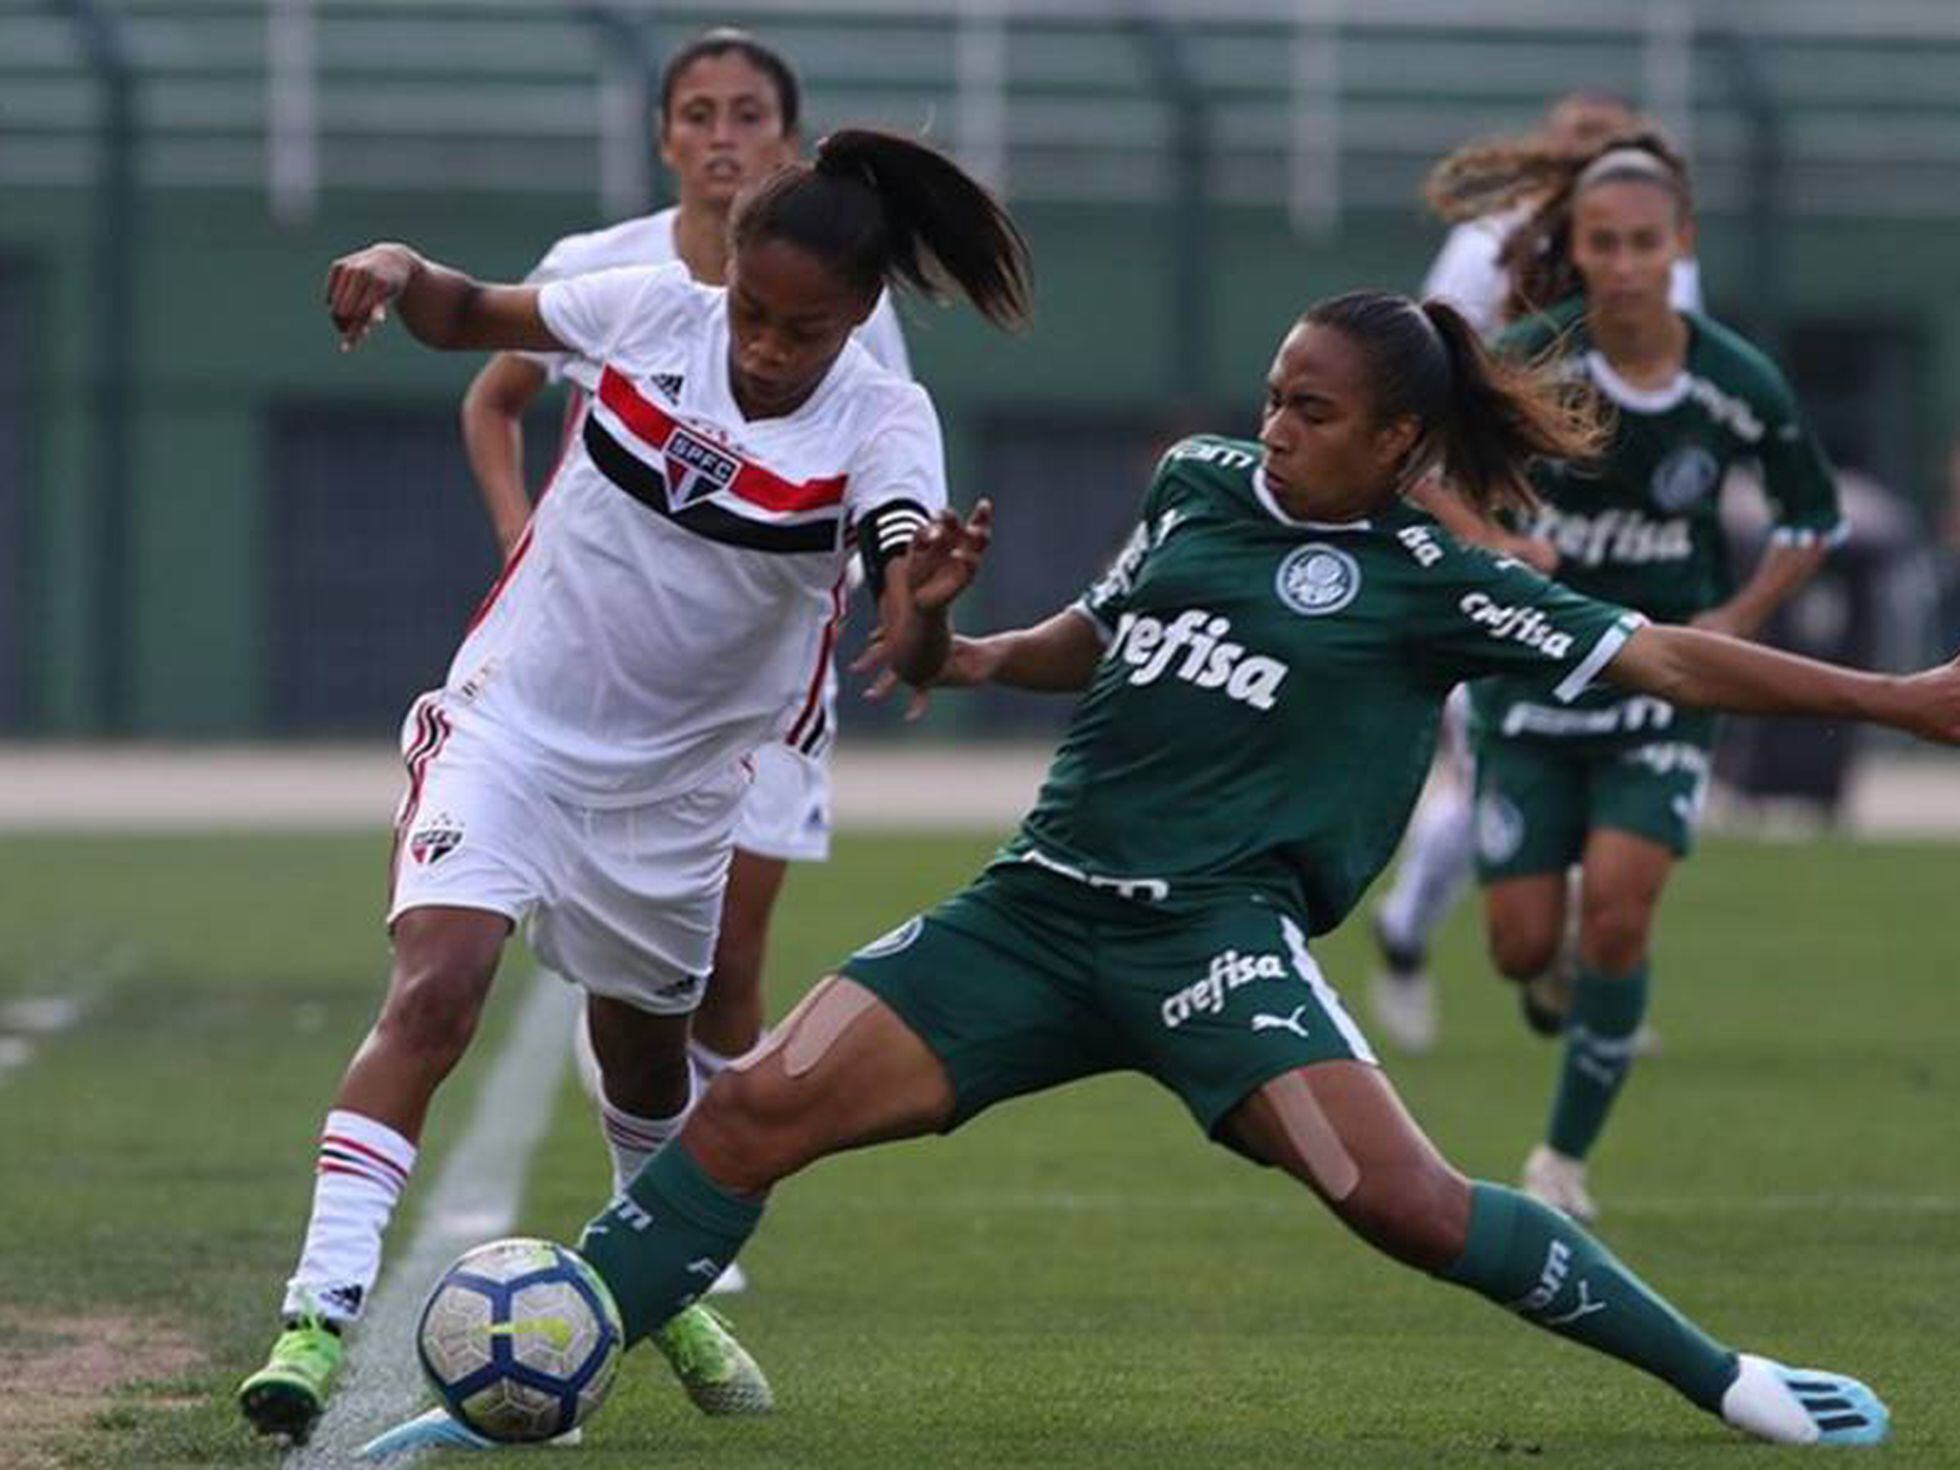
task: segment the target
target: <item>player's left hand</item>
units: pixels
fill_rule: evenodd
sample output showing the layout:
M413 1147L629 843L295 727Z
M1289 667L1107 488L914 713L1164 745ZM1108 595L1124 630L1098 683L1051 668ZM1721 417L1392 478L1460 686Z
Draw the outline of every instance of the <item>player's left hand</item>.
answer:
M964 523L951 509L944 509L916 535L903 557L904 571L914 607L921 612L938 612L952 603L973 582L991 539L992 502L982 498Z

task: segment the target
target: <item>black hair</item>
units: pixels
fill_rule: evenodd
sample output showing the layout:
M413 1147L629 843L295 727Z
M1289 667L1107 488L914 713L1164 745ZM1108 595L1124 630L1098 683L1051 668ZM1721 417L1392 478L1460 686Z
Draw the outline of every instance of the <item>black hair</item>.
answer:
M675 92L685 72L698 60L736 53L769 78L775 92L785 135L796 132L800 119L800 84L792 66L783 55L740 28L718 27L702 34L675 52L662 68L659 87L659 118L663 130L667 125Z
M1024 325L1030 313L1031 267L1025 241L1005 209L951 160L915 140L875 130L847 128L820 140L813 161L789 164L741 196L731 215L731 240L736 249L771 239L786 240L823 260L865 295L901 283L937 300L956 290L996 327Z
M1405 476L1409 483L1433 467L1482 515L1536 504L1526 470L1537 458L1590 459L1602 449L1607 430L1597 399L1568 391L1551 361L1524 365L1493 356L1461 313L1440 299L1419 304L1405 296L1379 291L1354 291L1316 303L1302 320L1342 331L1368 360L1373 413L1377 423L1411 415L1420 427Z

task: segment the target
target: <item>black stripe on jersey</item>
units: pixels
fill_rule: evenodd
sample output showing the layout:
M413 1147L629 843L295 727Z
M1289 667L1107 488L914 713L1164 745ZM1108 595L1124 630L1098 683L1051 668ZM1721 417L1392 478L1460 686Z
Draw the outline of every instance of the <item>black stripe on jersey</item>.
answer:
M914 538L930 521L925 508L911 500L894 500L880 505L856 519L855 531L868 586L875 602L883 593L885 564L907 549Z
M596 415L587 415L582 433L586 451L599 471L617 487L643 505L690 532L716 542L776 553L831 553L837 549L839 519L834 517L791 524L760 522L739 516L709 501L698 501L675 513L668 506L665 476L628 451L601 425Z

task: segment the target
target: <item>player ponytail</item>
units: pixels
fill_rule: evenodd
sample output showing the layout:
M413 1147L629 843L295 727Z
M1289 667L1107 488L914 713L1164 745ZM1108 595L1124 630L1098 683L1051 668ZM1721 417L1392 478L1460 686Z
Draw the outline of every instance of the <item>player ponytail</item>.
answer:
M1420 431L1403 470L1405 488L1435 469L1485 519L1506 508L1528 509L1536 503L1527 474L1531 461L1541 458L1588 460L1601 451L1609 430L1596 397L1567 390L1553 363L1513 363L1490 354L1464 316L1442 301L1417 304L1407 297L1378 291L1355 291L1323 301L1310 308L1304 320L1341 331L1362 350L1368 361L1374 418L1381 423L1405 416L1415 418Z
M1526 204L1528 210L1506 237L1498 257L1510 283L1502 318L1510 321L1543 310L1585 289L1570 255L1573 204L1581 193L1607 183L1638 181L1660 186L1673 197L1682 221L1692 216L1692 200L1686 163L1659 133L1644 131L1610 139L1602 145L1576 153L1532 137L1470 144L1446 157L1431 172L1423 187L1426 200L1439 216L1450 223L1485 218Z
M730 222L735 249L774 238L787 241L825 261L868 295L890 285L905 285L937 300L955 291L997 327L1023 326L1030 313L1030 265L1026 244L1010 217L985 189L945 156L912 140L876 130L848 129L831 134L818 144L814 161L795 163L776 173L738 201Z

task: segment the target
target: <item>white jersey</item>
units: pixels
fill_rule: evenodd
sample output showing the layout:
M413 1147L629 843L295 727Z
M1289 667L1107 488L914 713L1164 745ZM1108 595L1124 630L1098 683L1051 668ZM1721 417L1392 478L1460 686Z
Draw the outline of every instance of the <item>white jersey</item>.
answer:
M526 278L527 284L537 284L619 267L669 264L679 259L675 233L677 206L596 230L568 235L556 241ZM872 314L854 334L882 366L904 377L912 377L907 350L889 292L883 292ZM566 358L563 354L524 353L546 370L554 382L563 377Z
M445 687L463 717L497 727L554 793L583 806L608 807L652 801L702 785L769 738L812 747L826 735L823 688L844 603L846 564L859 521L883 510L891 534L917 528L946 502L941 430L924 389L880 366L860 343L850 341L809 399L789 415L748 422L732 399L725 291L695 284L679 263L582 275L545 285L538 300L545 324L572 352L562 371L591 397L580 430L453 662Z
M1495 214L1454 225L1422 284L1421 297L1443 299L1460 311L1479 333L1487 336L1502 326L1502 311L1509 284L1498 258L1506 238L1526 219L1526 207L1518 206ZM1691 256L1675 261L1671 274L1670 301L1677 310L1702 311L1703 305L1698 264Z

